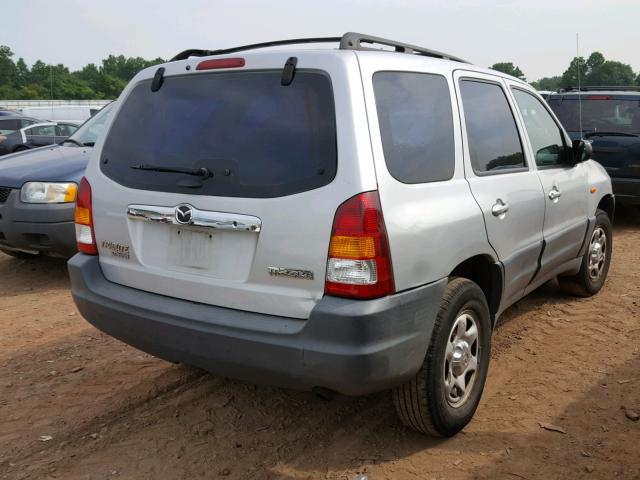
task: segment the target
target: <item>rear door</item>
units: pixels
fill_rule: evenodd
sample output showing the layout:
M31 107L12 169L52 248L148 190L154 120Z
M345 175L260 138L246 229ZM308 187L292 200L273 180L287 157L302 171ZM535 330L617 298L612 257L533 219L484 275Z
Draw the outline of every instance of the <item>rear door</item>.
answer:
M544 208L543 191L535 170L529 163L513 111L513 106L502 79L488 75L459 71L455 75L465 140L465 173L474 196L483 213L489 241L504 266L504 287L502 307L507 306L520 298L536 272L543 239Z
M401 55L380 55L374 52L358 52L367 107L378 189L390 245L396 290L401 291L438 280L449 275L455 266L472 256L485 255L495 259L495 253L488 244L484 221L464 175L463 141L459 123L458 106L450 65L437 60L427 61L419 56Z
M167 64L161 89L152 92L151 83L155 70L143 73L122 95L104 141L99 140L87 173L92 187L95 230L102 268L108 280L147 291L207 304L296 318L307 318L315 303L323 296L328 249L334 215L339 205L357 193L376 189L360 76L354 52L299 51L295 77L290 85L281 85L283 67L291 52L266 52L244 55L244 66L233 69L197 70L200 58Z
M545 213L544 230L545 248L541 261L540 277L577 256L586 233L588 212L588 191L587 173L583 162L573 166L569 160L569 140L550 112L548 106L533 94L520 86L512 85L512 91L519 109L520 115L528 134L528 147L535 160L545 196Z

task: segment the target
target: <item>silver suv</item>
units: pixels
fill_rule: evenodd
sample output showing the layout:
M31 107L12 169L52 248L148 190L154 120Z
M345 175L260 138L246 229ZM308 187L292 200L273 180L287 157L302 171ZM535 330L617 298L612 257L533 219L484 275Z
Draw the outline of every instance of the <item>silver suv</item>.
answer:
M69 263L74 300L86 320L112 336L163 359L202 367L218 375L328 394L360 395L392 388L398 413L405 424L427 434L451 436L468 424L480 400L488 369L492 330L499 315L513 303L555 276L568 291L585 296L598 292L605 281L611 258L614 199L608 174L589 157L589 144L571 141L543 100L525 82L436 51L349 32L341 38L282 41L218 51L189 50L163 65L139 72L122 94L104 138L98 142L78 194L76 220L79 253ZM295 47L310 42L338 41L338 49Z

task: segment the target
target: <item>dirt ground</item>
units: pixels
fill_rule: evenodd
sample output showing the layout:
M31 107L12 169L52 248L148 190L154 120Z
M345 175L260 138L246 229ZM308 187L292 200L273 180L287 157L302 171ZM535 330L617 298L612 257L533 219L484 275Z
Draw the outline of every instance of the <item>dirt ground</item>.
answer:
M351 480L359 472L371 479L640 479L640 422L626 418L629 411L640 412L640 219L636 212L620 211L616 221L613 265L603 292L589 300L563 296L552 282L507 310L494 334L491 369L482 402L471 425L453 439L435 440L408 431L397 421L388 392L361 398L338 398L328 402L308 394L242 384L179 365L169 364L142 353L97 331L81 318L71 300L64 261L53 259L17 260L0 254L0 478L118 479L269 478L294 479L338 478ZM540 423L559 427L561 432L541 428Z

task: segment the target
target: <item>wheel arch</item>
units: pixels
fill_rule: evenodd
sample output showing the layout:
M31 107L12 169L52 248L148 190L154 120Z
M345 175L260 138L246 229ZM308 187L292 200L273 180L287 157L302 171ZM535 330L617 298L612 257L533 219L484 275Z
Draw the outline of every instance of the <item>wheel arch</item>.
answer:
M503 287L503 273L501 264L488 255L484 254L474 256L467 259L458 264L451 272L449 276L466 278L476 283L481 289L485 295L493 321L499 309L502 297Z
M606 212L611 222L613 222L615 211L615 200L612 194L606 194L598 201L597 209L600 209Z

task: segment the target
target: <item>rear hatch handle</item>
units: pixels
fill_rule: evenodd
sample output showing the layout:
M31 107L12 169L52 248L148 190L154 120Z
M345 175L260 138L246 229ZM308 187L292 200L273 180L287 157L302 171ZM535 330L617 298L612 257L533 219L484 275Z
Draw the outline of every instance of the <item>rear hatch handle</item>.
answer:
M257 217L249 215L203 210L198 209L188 204L182 204L174 207L139 205L129 205L127 209L127 217L132 220L141 221L145 221L185 226L186 225L223 230L248 231L258 233L261 229L261 220Z

